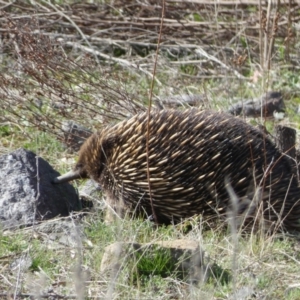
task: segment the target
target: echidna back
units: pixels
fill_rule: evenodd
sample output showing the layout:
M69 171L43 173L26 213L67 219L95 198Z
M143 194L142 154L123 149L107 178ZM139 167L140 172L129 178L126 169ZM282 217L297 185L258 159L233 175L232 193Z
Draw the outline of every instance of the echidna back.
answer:
M298 227L299 204L298 206L299 192L298 183L294 177L290 161L286 158L262 132L241 120L226 114L193 109L182 112L170 110L152 111L150 116L149 145L149 160L150 182L153 206L158 222L177 222L184 218L199 214L206 217L226 214L231 203L225 184L225 179L229 180L231 186L239 199L238 213L243 213L255 205L254 215L260 208L265 219L269 221L276 221L283 219L287 227ZM149 215L154 215L150 200L147 173L147 153L146 148L148 116L145 112L102 132L101 138L104 144L110 144L109 149L102 149L108 159L105 163L107 168L99 181L104 190L111 194L116 202L122 201L133 210L138 206ZM114 142L105 143L109 140Z

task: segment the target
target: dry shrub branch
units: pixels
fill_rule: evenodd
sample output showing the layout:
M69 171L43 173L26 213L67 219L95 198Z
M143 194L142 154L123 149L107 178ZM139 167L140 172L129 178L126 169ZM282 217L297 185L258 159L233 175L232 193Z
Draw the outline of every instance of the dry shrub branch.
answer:
M122 85L118 75L114 75L103 68L94 64L94 60L90 56L86 55L80 59L80 63L69 57L67 51L61 44L41 32L39 23L35 17L16 19L7 16L7 26L6 35L2 42L2 48L5 54L0 75L0 97L1 117L2 121L7 121L19 124L21 126L33 126L41 130L59 134L63 119L79 121L89 128L97 123L105 124L111 120L121 119L142 109L141 105L133 101L134 97L126 92L126 84Z
M143 90L138 88L141 76L150 82L158 39L161 20L161 5L155 1L116 1L94 4L68 2L62 5L54 5L50 1L40 0L34 5L24 1L7 2L2 8L0 19L1 42L0 47L1 58L0 71L0 113L1 121L15 123L21 126L30 126L59 135L63 120L74 120L89 128L94 128L117 119L122 119L144 109L149 98L147 88ZM219 1L217 6L209 1L185 1L174 0L166 2L165 14L157 63L157 73L167 69L169 73L177 74L197 83L200 79L232 76L245 81L253 66L259 64L263 70L270 68L270 61L279 63L282 58L278 49L278 40L281 47L287 46L285 58L290 66L296 66L298 51L293 40L297 33L295 24L300 18L296 13L299 8L298 1L284 1L273 6L254 0L243 3L232 1ZM163 81L156 76L155 81L158 86L163 86ZM178 68L184 69L183 73L178 72ZM191 68L192 74L188 73Z

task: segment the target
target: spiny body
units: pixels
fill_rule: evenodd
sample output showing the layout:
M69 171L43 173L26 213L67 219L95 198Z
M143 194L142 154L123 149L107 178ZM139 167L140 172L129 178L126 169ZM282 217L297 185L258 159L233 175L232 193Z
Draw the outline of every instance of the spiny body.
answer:
M294 177L290 162L261 131L239 119L223 113L192 109L184 111L164 110L150 113L148 165L146 148L148 119L147 113L142 113L93 135L85 142L80 151L78 162L73 171L57 179L57 182L78 178L91 178L98 182L113 206L124 205L130 210L143 210L148 215L155 215L159 223L177 222L185 218L200 214L206 217L225 215L231 205L231 201L225 183L226 178L238 198L238 213L243 214L249 209L248 218L255 217L258 210L263 211L263 220L274 222L282 220L285 228L300 228L299 218L300 208L300 191L297 181ZM147 167L149 167L152 205L150 200Z

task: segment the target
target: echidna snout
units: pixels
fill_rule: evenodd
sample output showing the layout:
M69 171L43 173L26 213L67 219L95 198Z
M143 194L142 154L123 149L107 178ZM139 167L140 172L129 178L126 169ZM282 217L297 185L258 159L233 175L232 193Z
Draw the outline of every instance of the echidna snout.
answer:
M88 176L83 164L79 164L77 163L74 169L58 177L54 178L53 183L57 183L55 184L67 182L73 180L80 179L84 179L88 178Z
M99 170L99 166L101 161L101 156L100 158L101 151L99 151L99 140L98 135L94 134L88 138L82 146L79 152L79 157L74 169L65 174L58 177L53 180L53 183L62 183L78 179L85 179L89 178L94 169Z
M242 120L227 114L191 109L183 111L169 110L151 111L149 123L147 113L142 113L93 135L84 143L79 153L78 164L74 170L56 179L57 183L79 178L90 178L98 182L111 203L116 208L124 204L126 208L133 212L142 212L149 216L155 214L158 223L178 222L185 218L201 214L206 219L218 216L226 216L231 203L225 183L225 178L229 178L231 186L236 195L239 207L238 212L244 215L250 206L252 214L246 217L256 221L258 211L262 218L270 223L281 223L287 228L300 228L299 218L300 214L300 190L289 159L279 151L269 139L260 131ZM255 201L249 198L250 194L255 195ZM147 149L147 138L149 138L149 148ZM253 187L258 193L248 189ZM151 198L149 190L149 183L151 188ZM246 203L243 199L249 199Z

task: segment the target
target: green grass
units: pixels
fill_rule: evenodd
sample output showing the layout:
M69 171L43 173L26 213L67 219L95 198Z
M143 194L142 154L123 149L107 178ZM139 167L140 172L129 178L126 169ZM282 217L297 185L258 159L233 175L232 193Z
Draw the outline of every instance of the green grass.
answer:
M4 236L0 230L0 246L1 244L0 251L0 255L1 257L6 256L13 254L19 253L26 250L27 246L27 245L22 234L18 234L11 236Z
M169 249L162 249L161 247L157 247L153 246L150 250L145 249L145 251L135 253L131 268L131 276L130 276L132 284L142 286L146 286L152 278L160 279L162 282L164 278L171 276L176 277L176 266L172 261L171 253Z
M211 229L200 217L188 220L180 226L156 227L150 222L128 217L108 225L104 223L104 212L89 212L80 222L84 236L79 236L77 245L66 245L36 227L18 230L14 232L0 231L0 292L14 290L25 293L53 291L61 296L73 296L79 299L157 299L232 299L233 295L246 288L253 289L255 295L249 295L249 299L300 299L299 280L300 248L298 244L299 236L282 235L266 236L259 233L239 235L235 246L229 229L223 224L217 224ZM133 63L141 63L148 74L138 69L101 63L101 67L92 64L87 68L81 68L79 64L69 68L65 61L55 69L46 70L46 82L42 84L29 74L22 76L18 75L18 87L13 79L6 88L19 92L23 100L0 111L0 153L6 153L20 147L33 151L48 161L55 169L64 172L70 169L77 157L76 153L68 152L62 142L56 136L60 133L60 122L72 119L94 131L131 115L123 106L135 101L146 108L149 102L151 79L154 63L154 50L141 48L134 50L133 58L120 47L111 47L113 57L119 57ZM240 53L251 53L242 66L234 66L246 79L237 79L231 72L208 60L194 63L197 58L190 49L184 49L185 44L194 43L199 47L205 46L199 37L186 41L176 40L177 45L182 45L183 51L160 51L158 58L156 78L161 84L155 82L153 92L154 98L186 93L207 95L207 100L202 107L223 111L238 100L255 98L270 90L283 91L286 100L287 116L283 122L299 130L300 118L296 111L300 102L300 82L296 67L285 61L286 49L281 39L276 40L274 59L279 57L280 65L272 62L270 71L264 72L258 64L258 48L253 47L253 38L244 32L230 43L224 40L224 46L231 50L229 55L217 44L211 46L211 54L229 66L233 66L231 56ZM131 243L147 243L183 239L196 241L202 247L209 262L209 275L206 281L192 282L187 278L182 278L170 260L170 251L158 248L153 251L144 250L134 258L127 256L122 270L113 277L100 271L102 258L106 247L116 242ZM199 11L186 14L187 19L203 23L208 17ZM30 257L30 264L27 268L18 270L11 267L22 257ZM53 108L52 101L60 101L68 105L63 109ZM44 104L41 108L36 107L33 100L39 95ZM277 121L266 121L267 130L272 131ZM46 85L50 77L59 87ZM248 10L257 13L257 6L248 6ZM261 123L260 119L248 120L254 125ZM9 70L8 65L4 60L1 70ZM233 23L235 15L225 17ZM113 13L116 18L121 12L114 9ZM84 183L79 181L72 184L78 187ZM38 117L44 117L43 122L38 122ZM212 13L211 20L219 18ZM53 127L51 121L55 121L57 127ZM56 4L64 3L58 0Z
M85 236L80 247L61 246L56 249L44 234L36 234L36 230L30 229L9 235L0 235L0 266L3 274L13 286L17 284L16 274L10 270L10 264L23 255L29 255L31 263L28 269L22 271L20 285L24 291L28 291L28 286L40 281L41 275L47 278L40 290L52 287L61 295L76 295L76 288L80 282L79 278L85 278L86 284L85 290L91 299L95 296L105 296L111 288L117 299L175 299L180 294L185 299L226 299L243 288L250 287L259 295L265 299L298 299L300 293L298 289L290 287L297 284L300 258L296 240L288 236L263 236L259 234L239 236L236 253L233 245L230 231L221 226L211 229L198 218L189 221L181 226L155 227L149 222L133 219L129 217L109 225L104 224L104 214L99 212L86 216L82 221ZM210 261L210 275L206 281L193 284L187 280L183 280L171 264L168 251L159 250L149 255L145 251L133 261L129 261L126 268L122 269L115 279L101 273L100 267L105 247L115 242L129 242L147 243L162 240L168 241L180 238L191 239L199 242ZM0 127L1 142L6 147L17 148L21 146L37 153L61 171L68 171L72 166L72 162L64 164L62 159L66 157L76 161L76 154L67 154L64 147L51 133L35 131L31 128L5 125ZM221 89L221 85L226 85L229 80L211 79L197 86L190 81L188 88L198 94L207 91L211 101L208 106L217 109L223 109L229 106L229 99L237 100L242 97L251 98L260 94L260 89L253 91L246 82L231 82L231 89ZM289 120L298 125L300 121L294 109L300 100L296 97L287 103ZM149 82L146 77L140 77L138 89L144 94ZM160 70L158 77L162 82L167 80L167 70ZM0 286L0 290L7 290L10 286L4 281ZM274 124L266 122L268 130L272 130ZM294 78L290 83L293 88L298 84ZM182 91L186 91L188 86L178 86ZM156 93L164 93L160 89L156 85ZM135 75L131 74L132 82L137 79ZM129 83L127 88L132 88L133 83ZM175 80L175 76L170 76L169 80ZM88 95L85 101L90 101ZM236 263L233 268L234 258Z
M154 228L150 223L140 220L125 219L110 225L105 225L101 213L90 216L86 216L83 221L85 237L80 243L80 247L58 246L57 241L52 241L44 234L39 232L39 228L22 230L12 235L0 235L0 260L2 267L16 261L21 255L28 255L31 259L31 265L22 274L21 286L26 287L28 283L26 278L30 275L31 283L39 280L41 274L47 277L47 286L66 278L68 283L58 291L67 295L74 294L74 286L79 283L74 279L80 276L90 276L86 288L91 297L105 293L114 281L114 293L118 293L119 297L123 299L147 299L147 297L161 297L165 294L168 299L172 299L173 292L179 289L187 298L196 299L201 295L209 295L209 299L225 299L229 295L246 287L251 287L258 294L262 295L268 299L297 299L300 290L289 288L298 283L299 256L295 251L297 244L294 238L284 236L263 237L259 235L248 235L239 237L237 250L235 254L230 234L223 230L208 230L200 231L199 226L193 226L188 234L184 234L174 226ZM145 249L133 258L127 257L125 266L114 280L109 275L101 274L100 267L105 247L115 242L145 242L177 239L184 238L198 241L203 248L210 264L209 276L206 282L190 283L181 277L170 262L170 251L159 248L153 248L150 252ZM16 280L8 268L3 274L12 281ZM236 257L236 269L232 269L232 259ZM1 283L2 288L7 287L5 283Z

